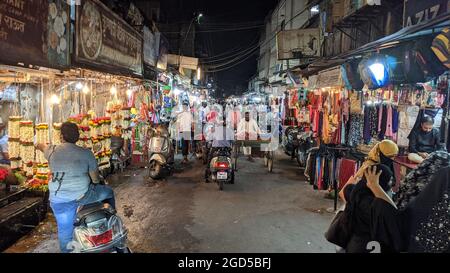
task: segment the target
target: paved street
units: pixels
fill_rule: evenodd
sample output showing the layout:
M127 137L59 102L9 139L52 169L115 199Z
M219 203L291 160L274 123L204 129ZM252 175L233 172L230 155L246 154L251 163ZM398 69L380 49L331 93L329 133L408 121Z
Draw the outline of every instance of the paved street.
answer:
M324 199L324 193L314 191L310 185L306 183L295 161L291 161L287 156L279 154L275 162L273 174L267 173L260 158L252 163L241 157L235 185L225 185L224 191L220 192L216 184L207 184L203 182L203 165L193 159L189 165L183 167L178 164L174 175L165 181L154 182L146 178L146 169L129 170L125 173L111 178L116 194L119 213L129 231L129 244L134 252L333 252L335 247L325 241L323 234L334 215L326 210L332 207L332 200ZM31 234L6 251L8 252L58 252L54 219L50 218Z

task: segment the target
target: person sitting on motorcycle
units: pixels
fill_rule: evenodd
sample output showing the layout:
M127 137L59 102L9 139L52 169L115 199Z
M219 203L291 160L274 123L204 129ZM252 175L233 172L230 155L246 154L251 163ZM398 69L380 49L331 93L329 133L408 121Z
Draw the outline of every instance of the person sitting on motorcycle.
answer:
M227 126L226 119L223 117L223 121L217 120L213 127L211 128L207 134L207 141L212 141L211 148L208 154L207 164L205 172L205 179L209 178L210 172L209 164L217 151L222 148L229 148L230 154L232 147L232 142L234 138L234 134L233 130Z
M106 202L115 210L115 201L113 189L108 186L100 185L100 177L97 162L93 153L89 150L76 145L75 143L79 140L79 130L77 124L66 122L61 125L61 145L49 145L40 143L36 144L36 148L44 153L44 155L48 162L52 174L52 178L48 185L50 204L57 222L59 245L62 252L70 252L68 245L72 240L74 227L74 223L76 219L77 209L81 206L99 202Z

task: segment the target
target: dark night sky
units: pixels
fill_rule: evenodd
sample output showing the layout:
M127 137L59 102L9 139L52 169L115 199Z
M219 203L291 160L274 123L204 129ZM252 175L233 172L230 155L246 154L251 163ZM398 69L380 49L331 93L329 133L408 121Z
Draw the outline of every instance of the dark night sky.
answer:
M196 30L205 31L211 30L211 24L229 24L229 26L222 26L232 28L234 24L240 24L259 21L263 23L264 19L270 10L276 6L277 0L165 0L161 2L162 13L165 13L169 20L190 21L193 17L193 13L197 11L205 14L198 29ZM255 29L234 31L199 33L197 47L204 47L209 44L207 51L211 57L230 50L242 47L247 47L258 38L260 30L256 28ZM227 95L235 94L235 87L238 86L245 90L247 86L249 78L256 73L257 63L256 61L258 50L252 57L240 64L228 70L216 72L219 88L224 88Z

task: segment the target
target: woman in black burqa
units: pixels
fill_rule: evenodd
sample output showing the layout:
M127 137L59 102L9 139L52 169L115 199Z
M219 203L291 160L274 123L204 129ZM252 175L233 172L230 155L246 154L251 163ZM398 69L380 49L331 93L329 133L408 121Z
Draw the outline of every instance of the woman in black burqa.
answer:
M394 197L395 203L388 202L381 198L376 198L371 207L371 226L372 234L383 244L387 244L397 251L405 252L450 253L450 155L446 152L435 152L409 174L404 181L399 193ZM379 197L387 194L378 183L376 176L370 176L367 180L375 196Z
M368 252L372 249L368 249L368 243L372 241L378 241L375 235L372 231L372 208L374 203L377 198L372 191L368 182L367 178L376 175L378 180L378 185L382 188L383 192L389 192L391 189L391 183L393 174L389 167L385 165L379 164L372 167L367 168L365 175L360 181L355 184L347 184L343 190L343 194L345 199L347 208L346 209L349 214L351 236L345 250L348 253L355 253ZM380 244L382 252L392 252L396 250L391 248L391 244ZM387 195L383 197L393 203L389 196Z

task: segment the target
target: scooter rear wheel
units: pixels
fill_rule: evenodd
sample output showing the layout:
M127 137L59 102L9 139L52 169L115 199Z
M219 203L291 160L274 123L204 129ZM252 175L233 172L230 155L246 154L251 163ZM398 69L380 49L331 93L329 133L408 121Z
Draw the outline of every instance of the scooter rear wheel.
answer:
M149 176L153 179L159 179L161 178L162 166L156 161L151 161L149 167Z

